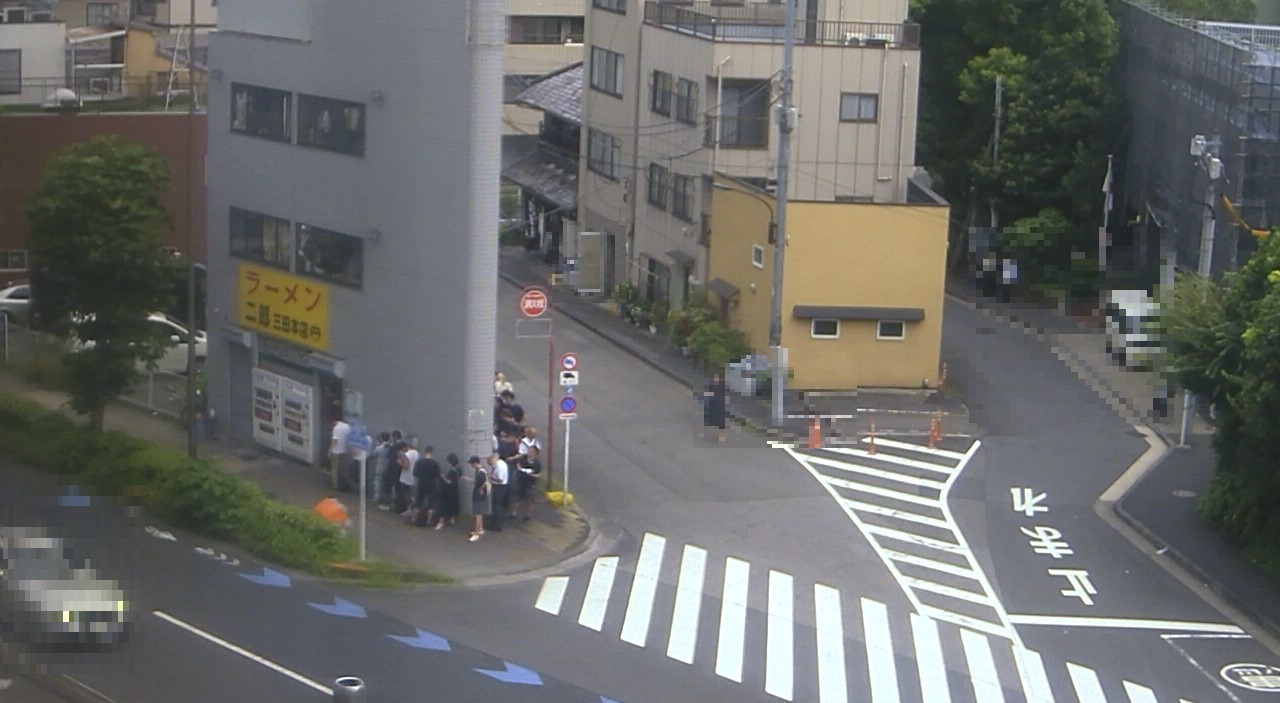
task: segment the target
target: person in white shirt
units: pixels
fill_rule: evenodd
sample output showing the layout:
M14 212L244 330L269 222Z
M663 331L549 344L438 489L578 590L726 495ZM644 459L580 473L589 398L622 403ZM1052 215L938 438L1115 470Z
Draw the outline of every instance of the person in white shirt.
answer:
M414 479L412 472L412 468L419 455L417 450L410 448L407 442L400 442L401 458L399 465L399 476L395 492L395 503L398 511L405 516L409 511L409 505L413 493Z
M537 430L532 427L525 427L524 436L519 443L518 473L516 477L516 512L522 522L530 519L530 513L538 478L541 474L542 468L540 459L542 448L542 443L537 437Z
M348 443L351 427L339 417L333 420L329 456L330 483L333 490L339 490L339 478L343 473L348 453Z
M491 487L492 509L490 516L490 524L487 529L493 531L503 531L503 522L509 509L509 471L507 462L501 460L496 453L490 455L489 460L488 479Z

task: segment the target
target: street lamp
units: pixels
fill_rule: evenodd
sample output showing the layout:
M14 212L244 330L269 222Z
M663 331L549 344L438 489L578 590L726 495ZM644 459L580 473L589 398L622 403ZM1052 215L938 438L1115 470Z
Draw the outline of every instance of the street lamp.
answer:
M1222 144L1216 132L1211 139L1197 133L1191 140L1189 151L1190 155L1196 158L1196 165L1203 170L1208 177L1201 214L1201 234L1198 264L1198 275L1209 279L1212 275L1212 262L1215 232L1214 208L1213 207L1216 188L1223 175L1223 164L1216 154ZM1194 415L1196 402L1194 396L1189 390L1184 395L1183 413L1180 425L1179 446L1187 446L1187 439Z

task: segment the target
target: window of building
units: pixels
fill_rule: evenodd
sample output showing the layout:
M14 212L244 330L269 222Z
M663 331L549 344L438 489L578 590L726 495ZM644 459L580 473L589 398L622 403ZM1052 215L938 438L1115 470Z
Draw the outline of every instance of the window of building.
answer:
M362 104L303 94L298 94L298 144L362 157L365 152L365 108Z
M362 286L363 242L360 238L300 223L297 228L296 271L305 274L355 287Z
M666 211L668 199L668 192L670 188L670 170L656 163L651 163L649 167L648 182L648 204Z
M811 320L811 337L822 339L835 339L839 337L840 323L839 319L822 319L816 318Z
M763 269L764 267L764 248L759 245L751 245L751 262L755 267Z
M232 83L232 111L231 130L237 132L277 141L290 142L292 134L292 95L287 91L244 84Z
M621 98L624 79L624 58L621 54L598 47L593 46L591 54L590 84L593 89L616 96Z
M592 0L592 6L596 8L624 14L626 13L626 0Z
M581 43L584 35L584 18L571 16L509 16L508 21L508 33L507 42L513 44L552 44Z
M905 338L905 324L903 321L889 320L880 320L877 324L877 340L901 340Z
M27 250L23 249L16 249L14 250L0 250L0 270L7 271L24 271L28 268L27 259Z
M673 86L673 74L655 70L653 74L653 79L651 89L651 111L666 116L670 116Z
M229 231L230 253L235 256L271 264L287 270L291 268L293 252L293 235L291 223L286 220L259 213L232 207L230 211L230 226Z
M620 141L615 137L607 133L593 129L589 129L587 146L588 168L596 173L616 181L620 176L621 159L620 154Z
M698 83L680 77L676 83L675 100L677 120L689 124L695 124L698 107L699 89Z
M840 120L847 122L875 122L878 117L878 95L874 94L854 93L841 93L840 102Z
M768 111L771 95L772 85L769 80L736 80L724 82L721 103L718 110L720 123L719 144L726 147L767 147L769 118Z
M10 95L22 93L22 64L21 59L22 53L20 49L2 49L0 53L0 94Z
M677 217L689 222L693 222L695 209L695 186L697 179L693 176L678 174L674 174L672 182L672 213Z
M115 21L118 17L118 7L116 3L112 2L88 2L86 5L86 24L89 26L100 26L109 24Z

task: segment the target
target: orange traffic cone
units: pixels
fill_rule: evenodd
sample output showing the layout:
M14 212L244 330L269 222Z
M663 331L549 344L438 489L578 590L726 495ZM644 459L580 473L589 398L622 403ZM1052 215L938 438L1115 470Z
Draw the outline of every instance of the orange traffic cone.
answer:
M870 435L869 454L874 456L876 453L876 447L875 442L876 432L875 423L872 421L870 429Z
M820 417L815 414L810 427L808 447L812 449L822 448Z
M941 412L937 411L931 421L928 445L930 449L936 449L937 444L941 437Z

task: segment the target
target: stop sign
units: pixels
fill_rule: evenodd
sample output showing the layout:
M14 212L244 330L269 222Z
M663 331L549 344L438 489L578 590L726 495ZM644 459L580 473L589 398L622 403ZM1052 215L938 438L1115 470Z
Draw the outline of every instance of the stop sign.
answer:
M530 318L535 318L541 316L547 311L549 304L549 299L545 290L536 287L524 290L520 299L520 309L524 316Z

